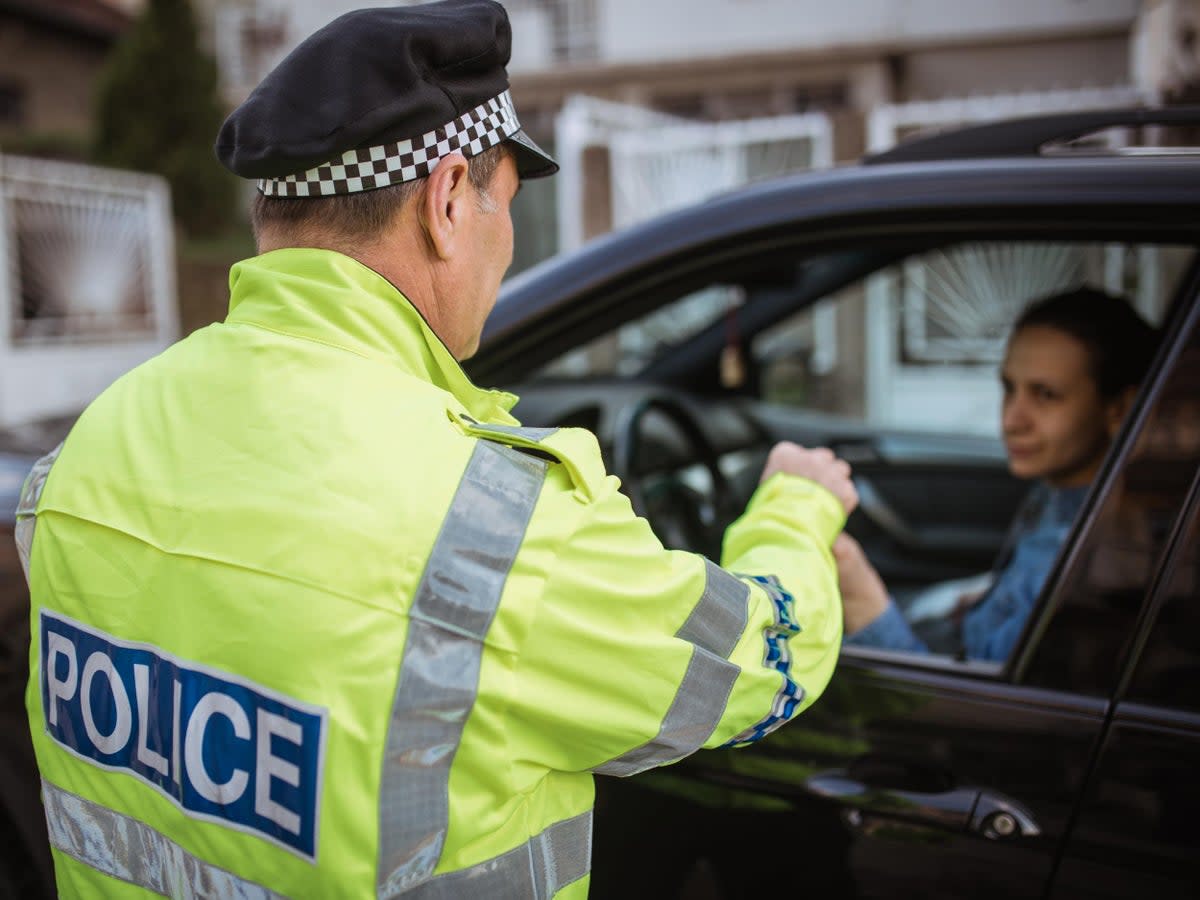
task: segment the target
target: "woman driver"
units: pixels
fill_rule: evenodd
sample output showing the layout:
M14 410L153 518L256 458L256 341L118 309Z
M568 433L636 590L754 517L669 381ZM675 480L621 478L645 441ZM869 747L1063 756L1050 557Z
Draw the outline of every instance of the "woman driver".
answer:
M1157 347L1157 333L1124 300L1087 288L1049 297L1031 305L1019 318L1009 339L1001 371L1003 398L1001 422L1010 471L1019 478L1038 480L1017 515L994 570L994 579L984 593L959 597L960 643L967 658L1002 662L1009 654L1022 630L1051 568ZM843 533L834 545L844 603L846 644L926 653L930 650L913 631L856 541Z

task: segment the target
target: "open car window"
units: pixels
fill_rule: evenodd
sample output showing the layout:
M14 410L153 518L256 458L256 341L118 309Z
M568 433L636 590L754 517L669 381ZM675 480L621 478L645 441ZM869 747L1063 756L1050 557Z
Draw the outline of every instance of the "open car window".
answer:
M1066 500L1047 499L1046 484L1013 475L1000 434L1001 364L1012 325L1031 301L1085 286L1124 297L1150 325L1161 325L1197 252L1190 246L1141 242L997 239L905 248L844 249L804 258L774 257L752 260L674 290L658 285L665 302L582 344L545 367L532 382L578 383L580 397L618 397L637 385L665 385L691 396L715 433L731 405L752 418L763 432L757 454L740 445L725 452L722 467L748 500L768 444L779 439L832 448L853 465L862 503L846 526L884 583L894 609L915 642L850 645L852 652L906 656L926 663L965 662L998 673L1011 656L1084 506L1086 488ZM1010 629L1007 639L966 639L965 618L995 598L1015 556L1022 569L1016 600L1020 613L990 615L990 627ZM654 496L704 488L685 459L672 471L655 472ZM1031 559L1023 537L1046 531ZM687 532L676 527L660 530L660 536ZM603 433L603 415L593 421Z
M587 380L611 378L666 381L688 389L750 394L764 401L858 418L872 425L995 434L996 371L1010 325L1029 300L1084 284L1128 297L1149 322L1159 323L1195 250L1190 246L1128 242L995 240L960 243L905 254L844 249L812 258L776 257L739 265L737 270L676 292L658 287L666 296L649 310L583 342L541 368L534 379ZM956 381L955 402L947 403L936 381Z

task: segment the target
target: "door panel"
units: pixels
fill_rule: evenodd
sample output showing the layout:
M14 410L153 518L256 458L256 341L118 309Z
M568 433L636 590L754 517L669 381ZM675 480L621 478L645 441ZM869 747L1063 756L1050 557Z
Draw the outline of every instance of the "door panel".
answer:
M1200 755L1200 715L1174 716L1135 704L1122 704L1105 745L1105 750L1055 882L1054 898L1085 896L1099 898L1153 897L1159 900L1190 900L1200 895L1200 873L1195 860L1200 848L1200 827L1195 814L1200 805L1200 786L1195 771Z
M1103 719L1104 703L980 682L971 666L958 673L918 673L860 660L846 660L820 702L789 726L758 745L740 751L704 753L632 783L600 779L593 897L674 895L661 884L645 893L632 873L643 870L631 862L652 847L656 860L661 851L678 884L704 875L718 884L722 897L762 896L781 875L767 860L771 848L785 845L790 884L825 897L1036 897L1045 888Z
M977 897L1036 896L1049 878L1055 844L1061 837L1072 806L1072 787L1082 782L1090 750L1102 720L1102 706L998 685L986 691L979 682L960 675L923 676L846 661L838 673L842 683L799 724L801 733L832 735L838 722L846 737L862 743L832 755L830 769L858 775L870 790L829 799L841 808L841 819L850 836L849 866L858 897L972 896Z
M1116 704L1100 757L1086 787L1055 884L1054 897L1200 897L1200 873L1195 862L1200 846L1200 788L1195 769L1200 757L1200 467L1200 311L1194 282L1176 340L1160 376L1151 386L1152 401L1142 416L1142 430L1123 460L1119 476L1087 550L1077 565L1087 577L1078 579L1087 590L1067 594L1065 612L1089 596L1094 605L1131 595L1127 584L1141 585L1142 614L1121 643L1124 675L1116 687ZM1054 672L1035 658L1034 677ZM1076 615L1076 623L1095 618Z
M1189 492L1190 526L1181 528L1160 563L1160 587L1150 602L1157 613L1122 702L1117 705L1102 755L1086 792L1056 884L1056 896L1120 897L1138 895L1164 898L1200 897L1200 873L1195 860L1200 847L1200 785L1195 770L1200 758L1200 471ZM1200 451L1200 435L1197 431L1195 453Z

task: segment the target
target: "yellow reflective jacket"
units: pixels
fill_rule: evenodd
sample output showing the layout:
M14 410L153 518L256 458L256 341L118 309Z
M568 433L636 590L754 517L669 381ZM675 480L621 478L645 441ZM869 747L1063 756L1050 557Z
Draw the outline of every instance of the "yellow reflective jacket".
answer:
M29 711L62 896L381 897L583 897L590 864L592 773L626 775L677 760L698 749L755 741L813 701L829 679L840 646L841 618L830 545L844 517L833 495L809 481L781 475L765 483L725 539L724 570L699 556L665 550L604 471L595 437L583 430L524 429L508 414L515 397L476 388L406 299L377 274L345 256L317 250L281 250L233 267L230 314L120 379L87 409L61 448L34 468L23 494L17 528L34 598Z

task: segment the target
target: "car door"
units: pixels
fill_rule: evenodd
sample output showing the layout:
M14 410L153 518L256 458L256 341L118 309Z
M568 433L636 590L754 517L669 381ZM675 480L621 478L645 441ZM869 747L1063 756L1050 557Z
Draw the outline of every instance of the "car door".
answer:
M683 883L683 896L754 896L781 884L825 897L988 897L1041 896L1051 884L1094 765L1149 588L1170 533L1159 524L1175 520L1187 491L1160 481L1167 471L1143 429L1151 410L1143 406L1131 419L1085 506L1016 654L1003 665L845 648L837 675L819 702L786 728L743 752L700 754L633 784L599 783L596 896L671 895ZM647 879L609 868L607 860L631 860L651 846L657 865L652 892L641 893ZM1160 354L1160 376L1143 393L1156 397L1164 380L1178 370L1178 349L1168 359ZM1167 344L1178 348L1184 326L1178 312ZM1143 490L1136 480L1148 472L1152 483Z
M1148 600L1130 640L1132 650L1095 766L1087 781L1051 896L1190 898L1200 896L1200 871L1194 862L1200 846L1200 828L1195 815L1200 799L1195 769L1200 759L1200 468L1200 334L1194 333L1180 353L1173 375L1165 382L1145 428L1139 456L1128 465L1123 485L1126 528L1114 532L1103 554L1110 562L1109 579L1130 567L1142 570L1151 587ZM1139 555L1129 536L1147 528L1159 529L1165 536L1161 553L1150 559ZM1166 493L1184 497L1183 513L1172 522L1169 517L1172 503L1157 511L1153 497Z

